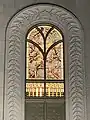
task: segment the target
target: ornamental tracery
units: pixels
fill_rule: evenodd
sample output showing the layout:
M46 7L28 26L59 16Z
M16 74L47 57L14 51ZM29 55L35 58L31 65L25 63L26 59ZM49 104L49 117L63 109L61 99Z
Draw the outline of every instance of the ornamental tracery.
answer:
M36 97L36 96L40 97L44 96L53 97L60 97L64 95L64 78L63 74L64 70L63 61L63 41L64 41L61 33L52 25L37 25L31 30L29 32L27 36L26 45L26 96L30 97L31 96ZM49 84L48 82L49 80Z

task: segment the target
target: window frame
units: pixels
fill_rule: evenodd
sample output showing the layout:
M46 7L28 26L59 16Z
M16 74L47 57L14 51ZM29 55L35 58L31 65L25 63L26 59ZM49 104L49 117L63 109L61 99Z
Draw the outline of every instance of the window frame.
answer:
M63 32L59 29L61 28L59 28L53 24L47 23L39 23L41 24L37 24L31 27L28 31L26 35L25 44L25 99L44 99L42 98L47 99L65 99L65 57L64 42L64 37ZM46 41L48 36L50 33L54 28L61 34L62 38L62 40L57 40L57 42L53 43L50 47L49 51L47 52L45 53L47 53L46 56L47 56L49 52L52 48L60 43L63 43L63 80L50 80L52 79L49 80L45 78L44 79L40 79L36 80L37 79L29 80L31 79L26 79L26 63L27 65L26 61L26 57L27 53L26 54L27 50L27 42L29 42L29 40L32 44L36 44L37 43L29 39L27 39L27 37L31 30L33 30L35 27L39 32L41 35L44 41ZM44 96L40 96L42 97L38 96L26 96L26 85L27 81L29 83L44 83ZM46 96L46 83L63 83L64 85L64 95L62 96ZM38 27L40 27L41 26L50 26L51 27L47 33L45 37L43 34ZM38 45L34 45L39 49L39 45L37 46ZM44 52L43 54L41 50L40 50L43 56ZM46 66L45 65L44 68L45 66L44 70L47 71L45 70ZM45 76L46 71L44 74L44 78ZM44 45L44 49L47 49L45 47ZM45 42L44 44L46 44Z

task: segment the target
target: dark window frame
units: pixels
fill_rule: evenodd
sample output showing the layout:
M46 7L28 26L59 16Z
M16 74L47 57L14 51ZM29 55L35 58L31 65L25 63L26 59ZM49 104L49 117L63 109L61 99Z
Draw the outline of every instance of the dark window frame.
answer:
M55 26L51 24L47 25L49 24L39 24L37 25L36 25L29 29L29 30L26 36L25 49L25 98L28 99L32 99L30 98L35 99L42 99L40 98L44 99L42 98L47 99L49 98L50 99L58 99L56 98L60 99L65 98L65 62L64 61L65 61L64 57L65 59L64 44L64 37L62 31ZM35 45L40 51L44 57L46 57L51 49L56 45L60 44L58 43L63 43L63 72L64 79L62 80L58 80L54 79L56 80L52 80L50 79L51 80L46 79L46 58L44 61L44 79L37 79L39 80L35 79L31 80L30 79L26 79L26 57L27 53L26 55L27 47L26 46L27 42L29 42ZM46 83L64 83L64 96L63 97L57 96L46 96ZM44 83L44 96L26 96L26 83ZM59 40L50 46L50 47L47 51L46 53L46 45L45 47L46 43L46 40L49 34L55 27L59 32L60 32L62 36L62 40ZM36 28L39 32L43 38L44 42L44 53L43 51L39 45L33 41L29 39L27 39L27 36L29 32L33 29ZM46 25L51 26L50 30L48 31L45 37L44 36L42 32L38 26L42 25L40 26L44 25L45 26Z

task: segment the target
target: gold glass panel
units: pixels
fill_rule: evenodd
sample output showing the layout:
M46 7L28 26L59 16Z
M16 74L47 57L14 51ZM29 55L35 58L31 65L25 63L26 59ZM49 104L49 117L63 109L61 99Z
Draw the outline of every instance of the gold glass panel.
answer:
M26 96L27 96L31 97L29 96L36 97L34 96L39 97L44 96L44 83L26 83Z
M64 83L46 83L46 95L50 97L55 97L53 96L57 97L61 97L64 96Z
M41 53L37 47L36 47L31 43L27 42L27 49L26 53L27 51L26 62L26 79L43 79L44 77L44 67L43 63L44 63L42 54Z
M29 33L27 37L27 39L29 39L33 41L39 45L42 49L44 49L44 45L43 41L44 43L42 36L39 31L35 28L33 29L32 29Z
M62 36L60 32L54 28L49 34L46 41L46 49L47 49L54 43L60 40L62 40Z
M63 80L63 43L59 43L59 44L53 47L49 52L47 56L47 58L46 62L47 60L46 65L46 78L48 79L52 79L53 80L54 79L59 80Z

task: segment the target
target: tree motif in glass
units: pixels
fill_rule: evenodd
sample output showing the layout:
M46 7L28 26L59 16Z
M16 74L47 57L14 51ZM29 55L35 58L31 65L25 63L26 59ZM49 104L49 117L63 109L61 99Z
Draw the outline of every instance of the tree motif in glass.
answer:
M37 26L36 26L30 30L27 36L26 45L26 96L29 97L60 97L64 96L64 68L63 57L64 59L63 52L63 38L61 32L56 29L53 25L39 25Z

